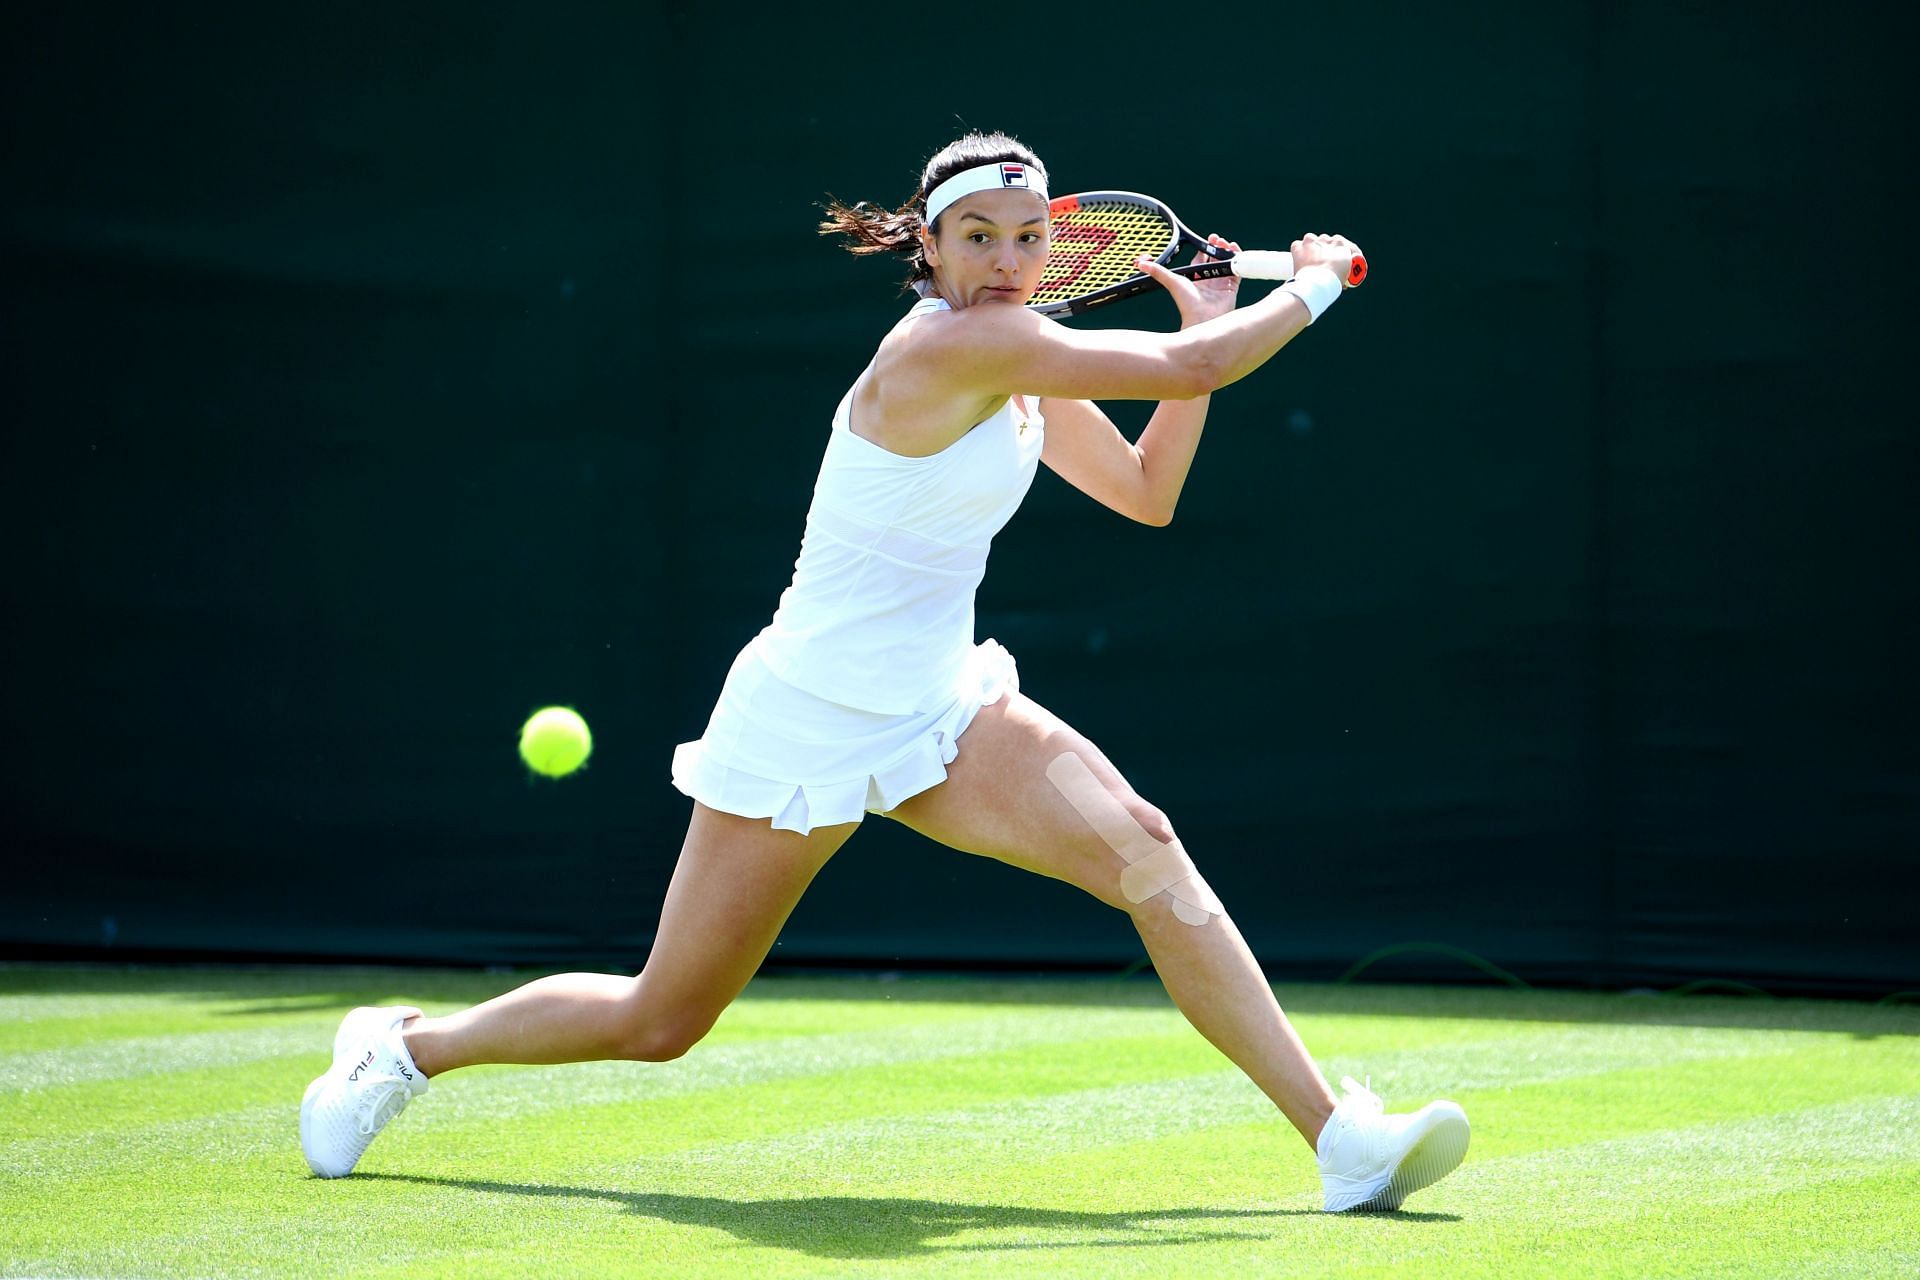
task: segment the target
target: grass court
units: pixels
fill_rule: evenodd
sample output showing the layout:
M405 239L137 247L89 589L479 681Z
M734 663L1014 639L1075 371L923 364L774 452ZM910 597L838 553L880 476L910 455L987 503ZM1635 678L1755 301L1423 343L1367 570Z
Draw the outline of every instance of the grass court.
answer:
M353 1178L311 1178L299 1153L296 1106L307 1081L326 1067L337 1018L354 1004L407 1002L440 1013L505 990L531 974L349 968L149 969L0 965L0 1267L7 1276L423 1277L668 1275L680 1277L1539 1276L1914 1276L1920 1258L1920 1007L1721 996L1642 996L1472 988L1281 986L1278 994L1329 1078L1368 1077L1396 1112L1447 1095L1468 1109L1475 1135L1464 1167L1393 1215L1323 1216L1311 1153L1268 1102L1185 1023L1151 979L982 980L942 977L761 977L693 1054L675 1063L478 1068L442 1078L376 1141Z

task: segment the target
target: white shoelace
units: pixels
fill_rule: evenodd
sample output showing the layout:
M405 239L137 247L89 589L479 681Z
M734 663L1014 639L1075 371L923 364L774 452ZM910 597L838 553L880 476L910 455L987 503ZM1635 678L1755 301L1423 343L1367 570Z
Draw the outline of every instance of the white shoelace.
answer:
M1381 1115L1384 1110L1383 1100L1370 1090L1370 1075L1365 1086L1356 1081L1350 1076L1343 1076L1341 1084L1347 1095L1345 1100L1364 1112L1374 1115Z
M394 1115L404 1108L410 1098L405 1081L398 1076L388 1075L375 1075L364 1078L360 1083L356 1107L357 1128L362 1136L371 1137Z
M1348 1075L1340 1081L1346 1094L1340 1105L1348 1111L1349 1134L1357 1131L1361 1145L1358 1154L1358 1169L1371 1174L1382 1165L1387 1155L1385 1126L1380 1122L1384 1112L1384 1101L1370 1089L1371 1077L1364 1086ZM1351 1174L1353 1170L1342 1170Z

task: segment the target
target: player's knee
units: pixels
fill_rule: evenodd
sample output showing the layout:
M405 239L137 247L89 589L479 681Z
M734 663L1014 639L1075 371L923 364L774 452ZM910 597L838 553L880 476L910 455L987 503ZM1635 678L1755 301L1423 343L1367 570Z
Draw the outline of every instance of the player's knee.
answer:
M682 1057L707 1034L717 1019L718 1011L696 1008L675 1007L679 1002L668 1004L646 998L644 992L637 990L634 998L627 1002L618 1029L613 1057L632 1061L665 1062Z
M682 1057L705 1036L712 1023L683 1019L661 1018L627 1030L620 1040L617 1056L625 1060L651 1062L666 1062Z
M1163 811L1136 796L1116 796L1129 820L1129 836L1110 847L1113 896L1105 899L1140 923L1157 922L1169 913L1189 925L1202 925L1225 912L1179 839L1169 818Z
M1126 823L1123 833L1112 830L1093 834L1087 849L1088 864L1094 871L1082 886L1107 905L1135 916L1143 904L1129 898L1123 887L1124 873L1132 861L1141 858L1154 846L1174 843L1175 835L1171 822L1164 812L1130 791L1109 791L1118 812L1125 812Z
M1167 815L1126 788L1102 781L1081 757L1070 751L1058 755L1046 766L1049 780L1085 822L1097 840L1087 842L1087 879L1081 882L1099 897L1139 918L1160 898L1176 918L1190 925L1204 925L1224 912L1177 838ZM1117 898L1105 891L1117 887Z

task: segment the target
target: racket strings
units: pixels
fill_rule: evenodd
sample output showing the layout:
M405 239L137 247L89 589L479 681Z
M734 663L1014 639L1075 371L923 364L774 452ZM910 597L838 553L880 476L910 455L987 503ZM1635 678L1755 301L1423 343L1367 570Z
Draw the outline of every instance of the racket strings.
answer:
M1050 223L1050 247L1047 268L1031 302L1041 304L1082 296L1139 275L1133 261L1140 255L1158 261L1174 246L1178 238L1174 227L1155 210L1117 202L1094 202L1054 216Z

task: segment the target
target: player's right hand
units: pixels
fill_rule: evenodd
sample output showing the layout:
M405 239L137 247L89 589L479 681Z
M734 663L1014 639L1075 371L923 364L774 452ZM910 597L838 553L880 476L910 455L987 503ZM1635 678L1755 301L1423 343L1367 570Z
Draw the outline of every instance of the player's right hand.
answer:
M1310 265L1328 266L1344 283L1350 272L1353 258L1357 255L1363 256L1359 247L1342 236L1311 233L1293 242L1290 249L1296 273Z

